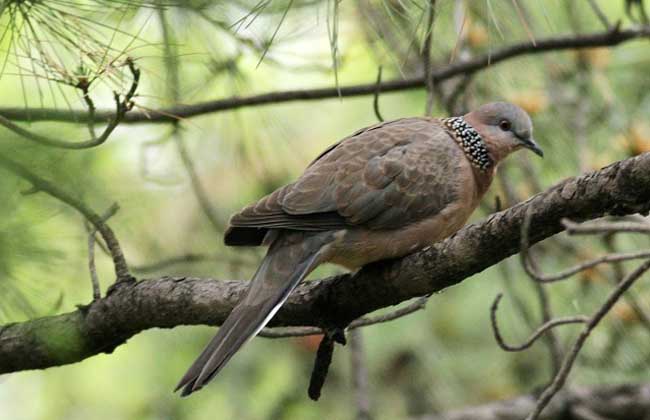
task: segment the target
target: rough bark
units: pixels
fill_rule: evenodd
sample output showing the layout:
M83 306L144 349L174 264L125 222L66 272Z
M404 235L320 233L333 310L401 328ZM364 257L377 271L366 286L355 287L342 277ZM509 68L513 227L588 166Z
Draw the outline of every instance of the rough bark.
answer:
M606 214L620 215L647 212L650 207L650 152L636 157L621 161L595 172L566 180L524 202L491 216L486 220L467 226L448 239L429 248L398 260L380 262L363 268L359 272L306 283L296 290L272 322L271 326L344 326L352 320L375 310L397 304L414 297L433 293L460 282L519 251L521 228L526 212L531 211L530 241L536 243L563 230L560 220L566 218L578 221L597 218ZM245 282L179 277L164 277L137 281L127 281L116 284L105 297L73 312L7 325L0 327L0 373L43 368L77 362L102 352L108 353L134 335L149 328L171 328L179 325L196 324L218 325L225 319L245 288Z

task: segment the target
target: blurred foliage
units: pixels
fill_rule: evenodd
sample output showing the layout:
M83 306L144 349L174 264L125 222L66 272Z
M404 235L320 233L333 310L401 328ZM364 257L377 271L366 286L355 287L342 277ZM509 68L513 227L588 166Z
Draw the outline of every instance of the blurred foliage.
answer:
M90 81L90 94L97 108L113 108L112 91L125 89L131 80L122 72L125 57L133 57L143 74L135 109L146 110L172 105L177 97L183 103L278 90L373 82L381 65L384 80L422 75L422 51L428 2L395 0L344 2L246 0L232 1L5 1L0 2L1 93L4 107L87 109L78 85L82 77ZM245 279L252 274L261 250L234 251L223 247L219 232L205 217L178 151L178 140L184 145L217 218L224 226L230 213L293 178L326 146L375 120L371 96L248 108L182 120L177 127L145 124L119 127L106 144L91 150L63 151L35 145L3 129L0 153L9 155L83 200L100 213L117 201L122 209L110 222L134 268L190 253L218 257L177 264L144 275L155 276L175 274ZM71 366L0 377L0 419L280 419L353 418L355 410L347 348L336 348L334 365L320 402L308 401L306 390L315 348L313 339L253 340L207 389L184 401L170 393L174 384L214 331L207 326L141 333L110 355L101 355ZM379 419L402 418L520 394L545 384L550 374L547 348L542 341L525 353L502 353L489 332L489 305L498 291L507 291L499 319L508 341L522 340L540 319L536 292L514 258L432 298L426 310L403 319L364 330L373 411ZM515 101L533 115L536 137L547 153L543 163L520 154L501 169L503 173L474 219L493 211L496 196L521 200L579 171L581 163L592 169L650 150L650 57L645 40L613 48L523 56L477 73L462 94L463 107L500 99ZM91 299L84 221L76 212L42 193L28 194L29 184L0 169L0 322L5 323L72 310ZM517 42L574 32L603 30L587 2L571 2L577 21L570 19L562 1L437 1L433 37L433 62L436 67ZM584 383L648 380L648 333L623 301L589 342L572 380ZM615 276L610 267L602 267L548 287L555 315L589 313L605 298ZM566 237L534 248L546 271L550 272L607 251L603 242ZM423 114L426 93L421 90L380 95L379 104L386 119ZM31 130L71 141L88 137L84 121L74 124L42 122L25 125ZM607 17L628 24L623 1L600 2ZM114 279L110 260L98 251L98 267L103 292ZM649 286L643 280L634 291L642 309L650 312ZM621 250L648 247L647 239L622 237L616 242ZM576 328L559 330L561 344L572 342ZM583 148L574 140L581 129L589 142ZM435 116L448 112L437 100ZM325 267L315 277L337 270Z

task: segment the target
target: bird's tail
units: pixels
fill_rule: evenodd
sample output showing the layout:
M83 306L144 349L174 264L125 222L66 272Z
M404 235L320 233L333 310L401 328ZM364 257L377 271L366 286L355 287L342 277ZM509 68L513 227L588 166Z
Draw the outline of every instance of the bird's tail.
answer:
M327 234L309 234L301 232L281 233L271 244L268 252L252 279L250 287L246 295L233 310L220 328L218 332L182 378L174 391L182 389L181 396L186 396L200 389L211 380L239 349L265 326L280 308L294 288L322 261L323 248L329 241Z

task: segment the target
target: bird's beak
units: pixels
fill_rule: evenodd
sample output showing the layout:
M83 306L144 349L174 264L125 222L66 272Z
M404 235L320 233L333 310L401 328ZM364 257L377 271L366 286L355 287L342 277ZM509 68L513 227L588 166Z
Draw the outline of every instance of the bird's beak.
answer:
M544 152L534 140L535 139L529 138L525 138L527 139L520 139L523 146L525 148L529 149L533 152L539 156L543 158L544 156Z

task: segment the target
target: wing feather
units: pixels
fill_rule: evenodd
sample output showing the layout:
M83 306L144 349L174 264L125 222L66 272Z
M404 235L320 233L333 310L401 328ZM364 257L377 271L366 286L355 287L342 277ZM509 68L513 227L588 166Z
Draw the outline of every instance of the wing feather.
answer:
M448 183L448 174L456 168L463 157L462 152L444 128L435 120L420 118L409 118L381 124L364 129L334 145L313 162L298 180L277 190L233 216L230 222L231 226L226 235L226 243L239 245L237 237L254 237L252 245L260 244L267 229L288 229L318 231L333 230L361 226L370 229L395 229L439 212L457 196L457 186Z

